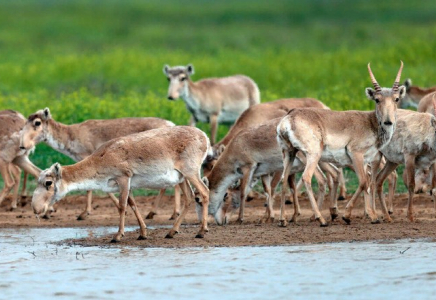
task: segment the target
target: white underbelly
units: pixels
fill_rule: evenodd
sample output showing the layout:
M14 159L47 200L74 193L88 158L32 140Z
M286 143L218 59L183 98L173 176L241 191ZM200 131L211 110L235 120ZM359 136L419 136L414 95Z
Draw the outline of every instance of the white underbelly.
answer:
M321 157L321 161L326 162L332 163L340 167L343 167L351 165L352 163L351 159L348 154L345 148L333 149L326 147L323 151Z
M133 189L137 188L160 189L173 187L183 181L183 176L177 171L173 169L168 171L157 174L148 174L134 175L131 180L131 188Z

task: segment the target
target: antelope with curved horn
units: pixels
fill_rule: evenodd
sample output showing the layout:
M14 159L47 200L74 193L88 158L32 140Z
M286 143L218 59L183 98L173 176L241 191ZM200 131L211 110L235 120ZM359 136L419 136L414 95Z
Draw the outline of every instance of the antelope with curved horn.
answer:
M253 105L260 103L260 94L257 84L250 78L243 75L237 75L219 78L209 78L194 82L189 78L194 74L194 67L190 64L186 66L169 67L165 64L163 71L169 82L168 97L169 100L177 100L180 96L185 103L187 108L191 114L190 126L195 126L196 122L210 123L211 127L211 140L213 144L216 142L216 134L219 123L233 123L245 109Z
M179 230L180 225L186 214L193 195L190 185L191 183L200 194L203 206L200 230L196 237L202 238L207 230L208 189L200 179L201 165L207 155L211 153L210 143L206 134L197 128L186 126L177 126L154 129L113 139L103 145L89 156L73 165L62 167L57 163L41 173L32 200L32 209L37 216L46 212L49 206L60 200L69 192L77 190L91 190L96 189L111 193L120 192L119 203L119 212L120 218L119 229L112 241L117 243L124 234L124 226L126 205L129 204L134 212L140 227L140 234L139 239L145 239L147 234L145 224L136 206L135 200L129 196L131 189L140 188L165 189L180 184L185 196L184 206L167 237L172 238Z
M171 122L163 119L150 117L142 118L125 118L102 120L88 120L79 124L66 125L56 121L52 117L48 107L29 116L22 130L20 145L20 149L31 149L37 144L43 141L56 150L68 156L77 162L82 160L90 155L103 144L111 139L131 134L158 128L162 128L176 126ZM86 209L79 215L78 220L84 220L92 211L92 191L88 191L87 196ZM175 219L179 215L180 209L180 192L178 187L175 188L175 209L171 219ZM151 219L155 214L160 201L164 194L165 190L161 190L152 210L148 215L147 218ZM118 200L113 194L109 193L110 198L118 208Z
M37 178L41 170L37 167L29 160L28 155L33 149L24 150L19 148L20 142L20 131L25 123L25 118L18 112L10 110L4 110L0 112L0 122L2 125L0 128L0 172L4 182L4 186L0 193L0 204L13 188L13 194L12 198L11 209L17 208L18 198L18 193L21 176L21 168L25 172L23 185L21 195L24 195L25 191L25 183L27 179L27 172Z
M282 119L277 128L277 137L283 149L284 159L283 190L290 175L294 176L291 171L291 167L298 151L304 152L307 162L302 177L311 205L316 217L322 226L327 226L327 222L323 218L315 201L311 185L312 176L317 166L320 161L333 163L339 167L352 166L355 171L359 181L359 185L346 207L346 211L343 219L348 225L350 222L351 212L357 198L363 191L367 199L369 198L368 190L369 186L366 165L381 155L379 151L389 143L395 130L397 104L405 95L405 86L398 87L403 65L402 61L392 88L381 88L374 76L369 65L368 69L374 89L366 88L366 94L368 98L376 102L375 111L332 111L316 109L295 109ZM380 223L374 208L369 206L368 211L372 223ZM371 172L374 179L376 172ZM385 215L389 216L386 210Z
M405 81L403 85L405 86L406 90L406 95L403 101L401 101L400 107L403 108L411 107L418 108L422 99L427 95L431 93L436 92L436 86L435 86L428 88L423 88L416 86L412 86L412 81L410 78Z
M400 164L405 164L405 169L403 175L405 185L408 189L408 209L407 216L412 223L414 221L413 206L413 198L416 191L416 180L420 179L421 173L434 169L436 158L436 119L434 114L415 112L407 110L398 110L397 126L393 136L389 144L380 150L386 159L387 163L377 177L376 180L377 193L381 201L382 205L386 205L383 197L382 188L383 182L388 175ZM432 99L433 113L436 109L436 101ZM434 186L434 172L432 181L432 189Z

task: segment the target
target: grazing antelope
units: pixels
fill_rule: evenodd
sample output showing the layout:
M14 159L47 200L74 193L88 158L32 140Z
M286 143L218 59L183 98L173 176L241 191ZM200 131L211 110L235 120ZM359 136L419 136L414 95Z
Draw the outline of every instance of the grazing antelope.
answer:
M273 207L274 199L273 195L275 188L280 180L283 167L283 161L281 151L276 139L275 134L277 126L282 118L276 118L258 126L241 130L229 143L219 158L210 173L203 179L209 187L210 195L210 202L209 213L214 216L217 224L221 225L226 224L229 220L232 210L229 205L224 203L226 196L227 189L236 181L241 180L238 190L232 198L233 209L240 205L238 223L243 221L245 200L253 178L257 177L261 177L265 193L267 197L267 207L265 215L262 221L271 221L274 217ZM318 201L322 203L326 189L326 181L322 172L318 171L315 174L319 187ZM304 168L304 157L299 157L293 162L292 169L296 172L302 171ZM295 207L294 222L300 211L299 207ZM294 192L294 205L299 204L295 199L297 193ZM272 181L270 174L274 174ZM330 191L334 190L330 185Z
M82 160L90 155L103 144L111 139L131 134L158 128L170 127L175 126L172 122L163 119L150 117L146 118L125 118L102 120L88 120L79 124L66 125L55 121L52 117L49 109L45 108L29 116L23 128L22 132L20 145L21 149L31 149L37 144L43 141L56 150L68 156L77 162ZM92 191L88 191L86 206L85 210L79 215L78 220L84 220L92 211ZM175 191L175 200L176 204L172 219L176 218L180 211L180 194L178 186ZM152 210L146 218L152 218L155 214L160 201L164 194L165 190L161 190ZM109 195L118 208L118 199L112 194Z
M406 94L405 98L401 101L400 106L402 108L406 108L412 106L410 107L418 108L421 99L425 96L433 92L436 92L436 86L428 88L421 88L417 86L412 86L412 81L411 79L407 79L404 83L404 85L406 89Z
M320 101L312 98L290 98L288 99L281 99L269 102L253 105L243 112L230 129L226 136L219 142L213 146L214 152L214 156L210 158L208 162L207 161L203 167L206 176L210 172L213 166L222 152L223 152L226 145L241 131L276 118L283 118L292 108L303 108L308 107L324 109L330 109ZM340 183L340 197L345 199L346 191L345 183L342 179Z
M433 167L436 160L436 120L434 115L406 110L398 110L397 115L397 122L396 129L391 140L385 147L380 150L386 159L386 164L380 173L377 175L376 182L377 193L381 201L382 206L386 206L383 196L382 189L382 184L386 177L400 164L405 164L405 169L403 175L405 185L408 189L408 210L407 215L410 221L414 222L413 209L413 197L415 193L416 181L415 176L421 171L428 171L429 167Z
M376 102L375 111L333 111L307 108L303 109L294 109L280 122L277 128L277 137L283 150L284 157L283 190L287 182L287 178L292 174L291 170L297 151L303 152L307 161L302 177L314 214L322 226L328 225L320 213L314 198L311 183L312 176L320 161L333 163L339 167L352 166L355 171L359 181L358 188L346 206L346 210L343 220L349 224L352 209L357 198L363 190L365 197L369 198L368 190L369 186L366 167L367 163L372 163L375 158L381 156L379 150L386 146L391 139L395 129L397 104L405 96L405 86L398 87L403 66L402 62L392 88L381 88L377 82L368 63L368 70L375 89L366 88L366 94L368 98ZM372 223L379 223L377 215L373 208L369 206L368 211ZM376 172L372 172L374 181ZM386 210L385 215L389 216Z
M111 193L119 192L119 213L120 217L119 230L112 241L117 243L124 234L124 226L126 205L129 204L134 212L140 227L140 239L146 239L146 226L136 206L135 200L129 195L131 190L137 188L164 189L180 184L185 196L184 206L167 237L172 238L179 230L180 225L186 214L193 195L190 185L190 182L200 194L203 206L200 230L196 237L202 238L207 230L208 189L200 179L201 165L207 155L211 153L210 143L206 134L199 129L187 126L176 126L174 127L163 127L113 139L103 145L89 156L73 165L61 167L58 162L41 173L32 200L32 208L37 216L46 212L49 206L58 201L69 192L77 190L91 190L96 189Z
M24 150L20 149L20 131L25 123L25 118L18 112L10 110L0 111L0 122L2 125L0 128L0 172L4 182L4 186L0 193L0 204L13 188L13 196L11 206L12 209L17 208L18 198L18 193L21 176L21 168L25 172L23 185L21 193L23 196L25 192L25 184L27 177L27 172L37 178L41 170L31 163L28 157L29 153L34 149Z
M190 64L185 66L170 67L166 64L162 70L169 80L168 100L175 100L181 97L185 103L187 108L191 114L190 126L195 126L196 122L201 122L210 123L211 127L211 140L214 145L216 138L218 123L233 123L245 109L253 105L260 103L260 92L255 82L249 77L242 75L237 75L220 78L209 78L200 80L196 82L191 81L190 77L194 74L194 67Z

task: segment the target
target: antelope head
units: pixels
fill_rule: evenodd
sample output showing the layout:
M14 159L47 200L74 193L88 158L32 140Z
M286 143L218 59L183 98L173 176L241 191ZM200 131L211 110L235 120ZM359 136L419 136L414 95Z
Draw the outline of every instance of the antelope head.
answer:
M397 106L401 99L403 99L406 93L406 88L403 86L399 86L399 83L403 66L403 62L402 62L393 85L392 88L381 88L376 79L372 71L371 72L370 64L368 64L368 69L370 77L374 87L374 89L370 88L366 88L366 94L369 99L375 101L376 105L376 109L375 109L378 122L383 131L387 133L388 140L390 140L395 129L396 118L396 114Z
M33 148L37 144L42 141L46 139L47 127L48 120L50 120L51 116L49 108L45 108L45 109L37 111L37 112L29 116L27 121L25 125L21 131L20 142L20 149L24 149L28 150Z
M174 100L178 99L182 95L186 95L188 87L188 81L190 78L190 76L194 74L194 67L190 64L186 65L188 66L183 66L171 67L167 65L164 66L163 71L167 78L169 82L169 86L167 98L170 100Z
M62 171L61 167L59 163L56 163L49 168L41 172L39 177L37 186L33 194L32 199L31 205L34 212L37 216L45 214L51 205L52 206L60 197L58 193L62 178Z

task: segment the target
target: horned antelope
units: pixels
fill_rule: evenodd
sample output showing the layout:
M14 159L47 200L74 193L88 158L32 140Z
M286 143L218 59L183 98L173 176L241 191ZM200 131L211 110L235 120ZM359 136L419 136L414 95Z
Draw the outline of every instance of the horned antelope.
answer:
M210 123L211 129L211 141L215 144L218 123L233 123L244 110L253 105L260 103L260 92L255 82L249 77L242 75L237 75L219 78L208 78L193 82L190 77L194 74L194 67L190 64L186 66L169 67L165 64L163 71L169 82L168 97L169 100L175 100L181 97L185 103L187 108L191 114L190 126L195 126L196 122L201 122Z
M411 79L407 79L404 83L404 85L406 89L406 94L405 98L401 101L400 107L402 108L406 108L410 106L416 108L418 108L421 99L427 95L436 91L436 86L435 86L428 88L422 88L417 86L413 86L412 84L412 80Z
M222 225L228 223L232 210L240 206L239 214L237 222L243 222L245 200L250 187L250 183L254 177L260 177L267 197L267 207L265 215L262 220L266 222L274 218L273 206L274 200L274 190L280 180L283 167L283 163L281 151L275 136L275 132L278 124L282 118L276 118L255 127L242 130L231 140L217 161L210 173L203 179L209 188L210 194L210 202L209 213L214 216L217 224ZM318 171L315 174L319 187L318 201L322 204L326 188L326 181L322 172ZM224 203L227 189L239 180L241 181L236 194L236 198L232 196L232 205ZM295 172L303 171L304 167L304 157L298 157L294 162L292 167ZM299 207L295 207L294 216L294 222L300 213ZM299 204L295 199L297 193L294 192L294 205ZM334 190L330 185L330 191Z
M330 109L320 101L312 98L290 98L288 99L281 99L269 102L254 105L245 110L236 121L227 134L223 139L213 146L214 152L214 156L210 158L208 162L205 163L204 168L205 176L209 173L220 155L224 150L225 147L240 131L263 123L276 118L283 117L293 108L303 108L308 107L324 109ZM345 182L341 180L340 192L339 196L345 199L346 191Z
M203 206L201 223L201 227L197 237L202 238L207 230L208 202L209 197L207 188L200 179L201 165L207 155L211 153L210 143L206 134L199 129L187 126L177 126L175 127L163 127L113 139L103 145L89 156L73 165L62 167L57 163L41 173L32 200L32 207L36 215L44 214L49 206L58 201L69 192L77 190L91 190L96 189L111 193L119 192L119 213L120 217L119 230L112 241L117 243L124 234L125 211L127 203L131 206L140 226L140 239L146 239L146 226L133 198L130 194L131 189L140 188L165 189L180 184L185 196L184 206L167 237L172 238L179 230L180 225L186 214L193 195L190 185L191 183L200 194Z
M357 198L363 191L367 199L369 198L366 165L380 156L379 150L386 146L392 138L395 129L397 104L405 96L405 86L398 87L403 66L402 62L392 88L381 88L377 82L368 63L368 69L374 88L366 88L366 94L368 98L376 102L375 111L333 111L307 108L303 109L294 109L280 122L277 128L277 137L283 150L284 157L283 190L290 175L294 176L291 171L291 167L298 151L304 152L307 161L302 177L312 208L322 227L328 225L320 213L314 198L311 183L312 176L317 166L320 161L330 162L340 167L352 166L355 171L359 181L359 185L346 207L346 211L343 220L349 224L352 209ZM367 209L372 223L379 223L377 215L372 206ZM376 172L372 172L374 182ZM388 216L387 211L382 211Z
M30 161L28 157L29 153L33 149L25 150L20 149L20 131L25 123L25 118L18 112L10 110L0 111L0 122L2 125L0 128L0 172L4 182L4 186L0 194L0 204L13 188L13 193L11 207L13 209L17 208L18 198L18 193L21 176L21 169L25 171L23 186L21 193L23 196L25 192L25 184L27 177L27 172L37 178L41 170L32 163Z
M112 139L130 134L159 128L176 126L171 122L163 119L150 117L142 118L125 118L102 120L88 120L79 124L66 125L56 121L52 117L48 107L29 116L22 130L20 145L21 149L31 149L37 144L43 141L56 150L68 156L77 162L82 160L87 157L106 142ZM86 206L85 210L79 215L78 220L84 220L92 211L92 191L88 191ZM180 195L179 188L176 186L175 195L175 200L176 204L172 219L176 218L180 211ZM152 218L156 213L157 208L164 194L165 190L161 190L152 210L146 218ZM109 195L118 208L118 200L111 192Z
M415 193L415 174L420 170L427 170L435 165L436 159L436 119L433 115L426 113L422 113L405 110L398 110L397 123L396 129L391 140L381 151L387 162L385 166L376 178L377 186L377 193L381 201L382 205L386 205L383 198L382 187L383 182L386 176L390 174L400 164L404 164L405 168L403 176L405 184L408 189L408 209L407 216L412 223L414 221L413 208L413 197Z

